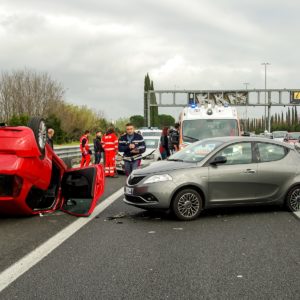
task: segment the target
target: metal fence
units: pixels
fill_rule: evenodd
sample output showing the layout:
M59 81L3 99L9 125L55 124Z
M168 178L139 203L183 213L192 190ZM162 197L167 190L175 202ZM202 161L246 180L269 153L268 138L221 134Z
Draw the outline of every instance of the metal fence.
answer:
M55 153L66 163L68 167L72 167L73 163L75 160L79 161L82 155L81 156L81 152L79 146L66 146L62 147L56 146L54 149ZM88 145L92 148L93 145L92 144Z

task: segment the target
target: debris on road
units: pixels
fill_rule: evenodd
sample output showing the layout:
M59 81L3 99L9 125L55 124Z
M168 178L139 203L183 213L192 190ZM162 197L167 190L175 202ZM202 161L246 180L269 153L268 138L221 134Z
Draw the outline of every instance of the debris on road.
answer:
M114 220L126 217L127 215L126 213L122 212L119 213L113 216L106 217L106 220Z

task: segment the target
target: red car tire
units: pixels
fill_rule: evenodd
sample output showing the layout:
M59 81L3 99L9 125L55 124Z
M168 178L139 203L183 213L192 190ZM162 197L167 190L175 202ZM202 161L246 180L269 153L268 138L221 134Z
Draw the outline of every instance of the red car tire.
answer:
M34 134L37 145L42 155L42 159L44 157L45 153L45 147L47 139L47 128L44 119L43 119L39 117L34 117L30 119L28 123L28 127L31 128Z

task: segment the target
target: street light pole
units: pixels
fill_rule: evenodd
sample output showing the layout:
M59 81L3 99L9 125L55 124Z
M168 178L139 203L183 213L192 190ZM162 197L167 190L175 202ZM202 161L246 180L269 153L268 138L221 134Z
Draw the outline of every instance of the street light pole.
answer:
M267 126L267 120L266 122L267 116L267 105L266 107L267 103L267 66L271 64L267 62L263 62L263 63L260 64L263 65L264 65L265 71L265 104L264 119L265 117L264 124L264 130L266 130ZM271 116L268 116L268 120L270 117Z
M245 123L246 127L245 125L246 129L245 127L244 131L247 130L247 131L249 130L247 124L248 126L248 99L249 101L248 96L247 94L246 106L246 110ZM248 89L248 85L251 83L246 82L242 84L246 85L245 86L246 92Z

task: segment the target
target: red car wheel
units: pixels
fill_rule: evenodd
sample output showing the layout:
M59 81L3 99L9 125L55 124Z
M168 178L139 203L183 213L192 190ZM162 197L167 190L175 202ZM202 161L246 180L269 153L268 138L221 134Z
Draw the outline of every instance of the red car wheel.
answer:
M45 153L45 147L47 139L47 129L45 121L41 118L37 117L34 117L29 120L28 127L31 128L34 134L37 145L42 155L43 157Z

